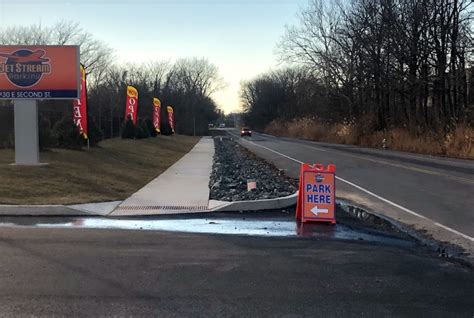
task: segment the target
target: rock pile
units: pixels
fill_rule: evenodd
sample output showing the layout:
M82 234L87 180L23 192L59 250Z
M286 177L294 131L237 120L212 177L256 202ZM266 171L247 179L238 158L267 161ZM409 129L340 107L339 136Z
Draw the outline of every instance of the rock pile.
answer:
M267 199L287 196L296 192L297 188L297 181L287 177L279 170L269 163L258 157L237 143L229 137L214 137L215 153L212 173L210 183L210 198L215 200L228 201L256 200L261 199ZM247 182L255 179L257 187L251 191L247 191Z

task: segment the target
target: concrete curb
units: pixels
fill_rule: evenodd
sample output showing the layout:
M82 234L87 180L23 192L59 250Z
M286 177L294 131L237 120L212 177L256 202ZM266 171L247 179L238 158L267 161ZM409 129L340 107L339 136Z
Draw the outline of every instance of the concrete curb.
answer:
M111 202L91 203L72 205L0 205L0 216L114 216L109 214L114 211L123 201L113 201ZM297 200L297 192L288 196L270 199L253 200L243 201L237 201L231 202L227 201L209 200L209 210L193 212L185 210L177 210L165 214L187 214L198 213L221 212L246 211L255 211L281 209L290 207L296 204ZM163 215L165 213L155 213L152 211L146 212L144 210L142 214L137 214L137 216Z
M122 201L115 201L111 202L90 203L73 205L0 205L0 216L104 216L111 212Z
M0 205L0 216L113 216L109 214L114 211L123 201L114 201L112 202L91 203L72 205ZM186 210L178 210L165 213L156 213L153 211L144 211L136 216L172 214L187 214L198 213L221 212L246 211L255 211L281 209L290 207L296 204L298 192L288 196L270 199L253 200L243 201L237 201L231 202L227 201L209 200L209 209L207 210L194 212Z
M288 196L270 199L253 200L245 201L235 201L233 202L225 201L209 200L209 212L219 212L242 211L250 211L271 210L275 209L286 208L295 205L297 201L297 192L293 194Z
M74 209L67 206L61 205L22 205L2 205L0 208L0 215L3 216L86 216L95 215L84 211Z
M128 213L121 214L117 213L104 215L111 218L118 217L133 217L156 216L168 215L208 213L219 212L256 211L280 209L291 207L297 203L297 192L291 195L283 197L270 199L253 200L245 201L237 201L231 202L227 201L209 200L208 209L202 210L184 210L180 209L174 210L156 210L154 209L137 211L132 214L126 214Z

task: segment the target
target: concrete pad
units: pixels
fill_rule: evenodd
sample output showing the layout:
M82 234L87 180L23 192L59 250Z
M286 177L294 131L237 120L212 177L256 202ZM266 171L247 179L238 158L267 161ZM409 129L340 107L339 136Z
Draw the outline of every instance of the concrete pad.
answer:
M216 211L220 208L222 208L228 206L232 204L232 202L226 201L213 200L209 200L209 208L210 210L214 210Z
M270 199L239 201L230 202L224 201L211 200L209 204L209 209L214 212L222 211L254 211L267 210L280 209L290 207L296 205L297 199L297 192L288 196Z
M209 184L213 161L214 151L214 143L212 137L203 137L188 154L184 156L172 166L163 173L123 202L109 215L116 216L189 213L202 212L208 211L209 199Z

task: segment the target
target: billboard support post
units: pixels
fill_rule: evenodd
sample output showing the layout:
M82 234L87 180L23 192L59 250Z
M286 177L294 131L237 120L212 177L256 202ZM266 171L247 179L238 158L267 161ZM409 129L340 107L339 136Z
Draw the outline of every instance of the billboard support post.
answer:
M15 165L40 165L39 158L38 110L37 104L37 100L22 100L18 99L14 101L14 119L15 141Z

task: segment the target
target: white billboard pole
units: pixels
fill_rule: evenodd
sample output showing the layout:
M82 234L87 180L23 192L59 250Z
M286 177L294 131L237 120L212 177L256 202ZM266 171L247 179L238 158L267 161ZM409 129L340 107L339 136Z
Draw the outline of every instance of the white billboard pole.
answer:
M22 100L18 99L14 101L14 113L15 147L15 165L40 165L39 158L39 145L38 122L38 115L37 100Z

